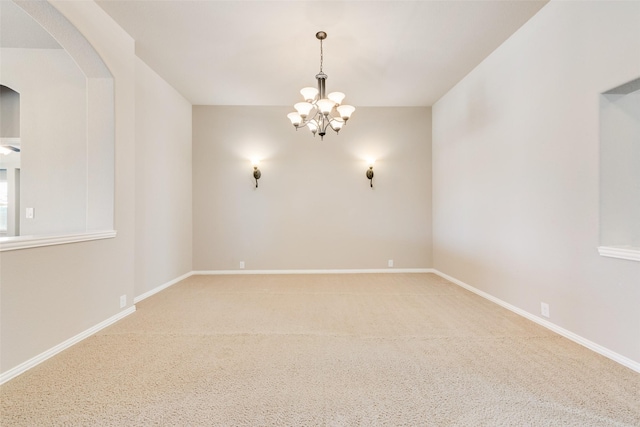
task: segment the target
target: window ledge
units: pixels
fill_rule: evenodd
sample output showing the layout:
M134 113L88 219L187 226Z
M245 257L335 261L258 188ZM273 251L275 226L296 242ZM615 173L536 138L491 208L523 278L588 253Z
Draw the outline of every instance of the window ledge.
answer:
M624 246L601 246L597 248L599 253L602 257L603 256L640 262L640 247Z
M86 241L112 238L116 237L116 230L106 230L104 231L98 231L72 234L62 235L40 236L30 236L8 237L0 238L0 252L47 246L73 243Z

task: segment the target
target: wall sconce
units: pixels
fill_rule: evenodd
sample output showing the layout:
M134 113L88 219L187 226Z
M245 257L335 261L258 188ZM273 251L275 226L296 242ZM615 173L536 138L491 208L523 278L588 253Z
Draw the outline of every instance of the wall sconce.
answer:
M372 179L373 181L374 174L373 170L374 160L370 160L369 163L369 168L366 172L366 176L370 181L370 187L373 188Z
M253 170L253 176L255 180L256 186L254 187L258 188L258 180L259 180L261 176L261 172L258 168L259 162L258 160L254 160L253 162L252 160Z

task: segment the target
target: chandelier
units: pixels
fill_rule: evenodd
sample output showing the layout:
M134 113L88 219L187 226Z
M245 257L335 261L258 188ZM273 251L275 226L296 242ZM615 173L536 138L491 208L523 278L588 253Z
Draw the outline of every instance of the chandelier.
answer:
M304 102L295 103L294 108L298 111L287 114L296 129L306 126L310 129L314 136L318 133L322 140L328 128L338 133L345 124L355 110L353 106L342 104L346 94L339 92L333 92L326 95L325 90L325 83L328 77L323 71L323 40L327 38L327 33L323 31L319 31L315 36L320 42L320 71L315 77L317 81L317 88L311 87L305 87L300 92L304 98Z

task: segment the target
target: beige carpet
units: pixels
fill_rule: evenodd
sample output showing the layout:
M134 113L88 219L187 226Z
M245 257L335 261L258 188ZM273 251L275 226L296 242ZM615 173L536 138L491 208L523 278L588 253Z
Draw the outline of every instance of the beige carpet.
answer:
M308 426L640 426L640 375L431 274L369 274L365 275L194 276L140 303L136 313L0 387L1 426L125 426L148 425L181 426L269 426L273 425Z

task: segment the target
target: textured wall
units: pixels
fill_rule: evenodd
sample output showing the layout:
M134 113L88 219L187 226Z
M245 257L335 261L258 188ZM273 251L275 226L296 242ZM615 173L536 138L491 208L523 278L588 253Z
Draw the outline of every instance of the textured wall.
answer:
M434 252L435 268L533 314L539 314L541 301L550 303L551 322L640 363L640 263L601 257L596 250L599 242L599 94L638 77L640 72L640 2L551 2L439 101L433 106Z
M285 107L221 107L195 106L193 113L194 270L238 270L240 261L246 262L246 269L364 269L387 268L388 259L393 259L397 268L431 268L431 129L429 108L359 108L339 135L328 134L322 142L319 137L313 138L306 128L296 132L286 116L290 109ZM262 175L257 190L253 181L250 158L260 158ZM365 176L368 157L376 158L373 190Z
M192 155L191 144L192 106L140 59L136 59L136 179L136 284L135 295L139 296L192 270L192 196L191 183Z

